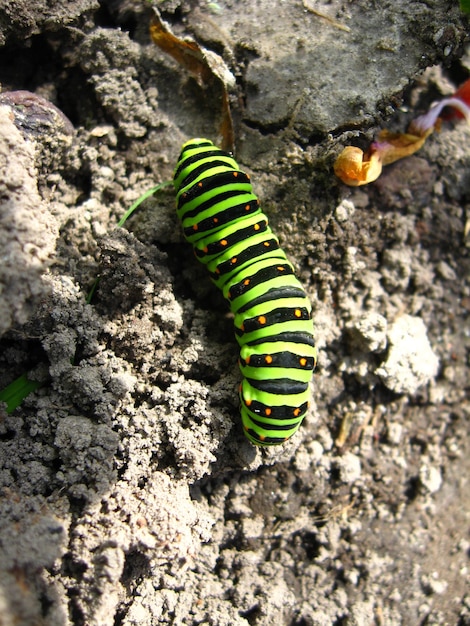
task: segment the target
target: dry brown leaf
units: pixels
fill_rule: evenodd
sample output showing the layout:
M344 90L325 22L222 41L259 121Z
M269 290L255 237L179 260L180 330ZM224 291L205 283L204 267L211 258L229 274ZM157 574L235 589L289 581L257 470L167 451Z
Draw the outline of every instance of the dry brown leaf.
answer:
M158 11L155 7L150 26L151 37L154 43L177 61L179 65L196 77L200 85L205 87L210 86L219 92L217 100L221 102L221 120L219 130L222 138L221 147L226 150L233 151L234 137L233 126L229 103L228 89L235 85L235 78L221 57L214 52L206 49L190 38L180 38L173 34L168 25L163 22Z

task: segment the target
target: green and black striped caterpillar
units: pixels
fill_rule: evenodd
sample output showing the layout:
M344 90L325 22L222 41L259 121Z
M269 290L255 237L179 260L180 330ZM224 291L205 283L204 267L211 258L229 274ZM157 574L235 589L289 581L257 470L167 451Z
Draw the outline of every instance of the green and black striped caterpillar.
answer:
M240 348L239 363L243 378L240 388L241 415L246 437L255 444L265 446L283 443L297 431L307 411L309 394L309 384L316 361L311 305L276 237L272 232L253 192L248 175L241 171L231 155L219 149L208 139L192 139L183 145L174 175L174 184L177 195L177 214L182 224L185 238L192 244L197 258L208 267L212 281L221 289L234 315L235 332Z

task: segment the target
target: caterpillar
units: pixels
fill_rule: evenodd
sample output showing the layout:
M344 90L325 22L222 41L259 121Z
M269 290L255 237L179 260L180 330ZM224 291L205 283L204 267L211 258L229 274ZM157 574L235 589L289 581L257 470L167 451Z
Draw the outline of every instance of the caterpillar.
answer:
M283 250L268 224L268 219L262 211L247 174L240 170L232 156L218 148L209 140L196 138L183 144L174 174L177 215L182 225L184 237L193 246L196 257L207 267L212 280L228 301L234 317L235 335L240 348L239 365L243 379L239 389L241 419L246 436L255 445L268 446L283 443L297 431L308 409L309 383L316 364L317 353L314 340L311 304Z

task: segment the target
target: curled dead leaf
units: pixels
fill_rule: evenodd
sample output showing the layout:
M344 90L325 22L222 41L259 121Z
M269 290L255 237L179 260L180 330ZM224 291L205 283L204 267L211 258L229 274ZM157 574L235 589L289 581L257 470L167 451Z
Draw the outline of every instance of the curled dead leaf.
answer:
M372 144L374 149L380 153L380 157L383 165L388 165L402 158L412 155L423 146L427 138L433 131L435 127L431 127L422 134L402 133L394 133L385 129L380 132L377 140Z
M394 133L385 129L380 132L377 139L372 143L368 152L364 153L361 149L351 146L344 148L334 164L334 172L344 183L350 186L357 186L367 184L376 180L381 173L382 167L413 154L422 147L429 135L435 130L440 129L442 115L448 119L454 119L465 118L470 124L470 78L449 98L445 98L431 107L427 113L418 117L411 122L406 133ZM453 109L452 116L447 113L442 114L443 109Z
M334 165L334 171L336 175L341 181L350 186L359 186L370 183L377 179L382 170L382 164L379 155L374 152L365 154L360 148L353 146L346 146L337 159Z
M434 128L429 128L422 136L409 133L393 133L387 130L382 130L379 134L377 140L372 143L369 151L365 153L359 148L352 146L345 147L334 164L334 171L337 177L349 186L359 186L373 182L380 176L383 166L390 164L400 159L411 155L422 147L427 137L433 132Z

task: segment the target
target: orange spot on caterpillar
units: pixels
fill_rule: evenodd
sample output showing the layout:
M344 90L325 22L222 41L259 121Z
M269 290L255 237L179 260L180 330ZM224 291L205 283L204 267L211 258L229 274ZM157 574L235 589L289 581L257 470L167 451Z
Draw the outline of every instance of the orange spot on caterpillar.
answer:
M222 246L226 246L228 242L226 242L228 241L224 239L220 241L220 245Z
M304 358L300 358L300 362L299 360L301 366L304 367L307 365L307 359L303 357Z
M294 314L295 314L296 317L299 318L302 316L302 313L300 309L296 309Z
M197 231L198 229L198 224L194 224L192 228L194 230L192 231Z
M254 226L254 230L256 231L260 230L260 226L259 224L255 224Z
M248 365L250 361L250 356L248 356L245 360L245 364L246 364Z
M248 286L250 283L250 279L246 279L243 281L243 285L245 286Z
M204 247L202 251L207 254L208 250L208 249L207 245L206 247Z
M266 320L267 321L265 316L259 316L258 318L258 322L261 326L262 325L266 324Z
M252 400L250 399L244 399L244 401L247 407L248 405L248 407L252 404Z
M236 179L238 177L238 173L239 172L235 171L234 170L233 175Z
M300 413L300 408L295 408L297 409L294 409L293 413L294 417L298 417Z
M277 266L277 270L280 272L286 271L284 270L286 269L282 266Z
M198 188L199 186L201 188L203 185L202 181L201 183L200 181L198 184Z
M217 224L219 220L217 219L219 218L215 217L213 219L213 223L216 224Z
M268 416L270 416L272 412L272 409L268 407L266 407L265 411L265 415Z
M234 265L236 264L238 259L236 258L238 257L233 257L230 262L233 266Z
M248 204L246 205L245 206L245 211L248 211L246 212L250 211L250 205Z
M267 355L265 358L265 361L267 364L271 364L273 361L273 357L271 355Z
M263 241L263 245L266 247L270 247L270 243L269 241L265 241L264 243Z

